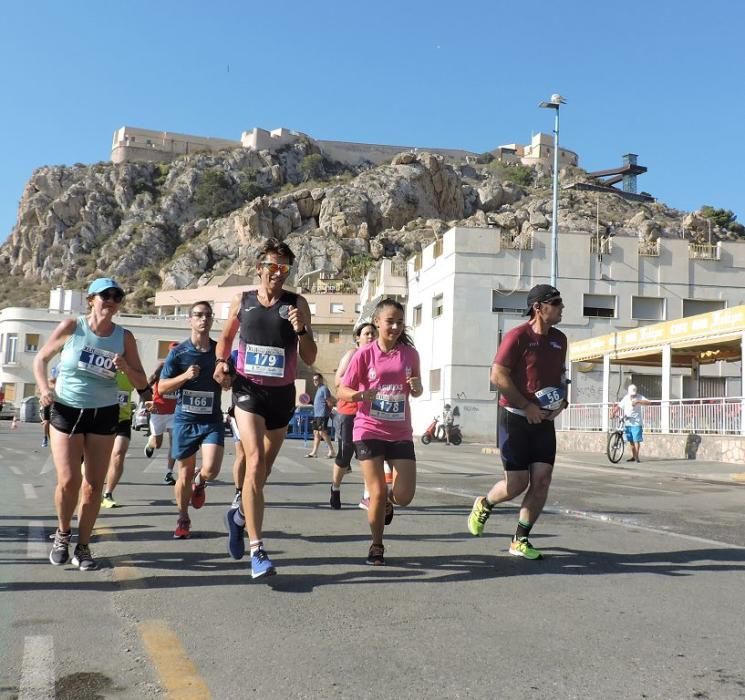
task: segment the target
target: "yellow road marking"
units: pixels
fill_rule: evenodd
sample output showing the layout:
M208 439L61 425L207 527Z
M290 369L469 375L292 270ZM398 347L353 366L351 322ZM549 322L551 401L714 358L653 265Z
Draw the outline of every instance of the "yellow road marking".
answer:
M205 682L190 659L178 636L166 626L164 622L156 620L140 622L138 628L146 649L170 698L181 700L210 700L212 696Z
M742 473L735 473L730 475L733 480L736 481L741 482L745 482L745 472L740 472Z
M145 581L140 570L130 561L123 557L118 562L114 556L112 559L112 575L114 580L119 584L122 589L128 590L145 588ZM96 526L95 531L96 535L102 540L117 541L117 537L115 531L111 528L104 526Z

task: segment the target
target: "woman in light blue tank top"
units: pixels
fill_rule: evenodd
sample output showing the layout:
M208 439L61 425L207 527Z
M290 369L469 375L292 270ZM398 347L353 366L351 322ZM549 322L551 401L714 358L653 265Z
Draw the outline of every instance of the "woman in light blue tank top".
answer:
M79 500L78 542L71 563L81 570L93 570L98 567L90 552L89 541L101 503L101 495L117 428L119 409L117 398L116 371L121 370L136 387L148 387L133 334L112 322L124 297L124 291L112 278L98 278L88 288L89 315L64 320L56 328L35 358L34 371L43 406L51 406L50 419L51 451L57 474L55 501L58 519L58 527L49 559L53 565L62 565L68 562L72 517ZM50 360L61 351L55 389L50 389L47 370Z

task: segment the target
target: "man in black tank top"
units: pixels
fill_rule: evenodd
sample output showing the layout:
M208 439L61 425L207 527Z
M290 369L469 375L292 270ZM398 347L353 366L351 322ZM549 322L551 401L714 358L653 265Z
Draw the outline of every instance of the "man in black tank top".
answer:
M228 550L233 559L241 559L245 553L244 526L248 534L251 553L252 578L275 574L274 566L263 548L262 529L264 510L263 488L285 437L286 431L295 409L295 382L298 356L309 366L315 361L317 350L310 325L310 310L305 298L282 288L295 257L289 246L270 238L258 252L256 269L260 282L257 290L245 292L235 297L216 349L217 361L214 379L226 389L232 386L235 417L246 458L242 492L242 505L227 512L225 520L229 535ZM234 364L229 358L234 339L238 332L239 336L237 359Z

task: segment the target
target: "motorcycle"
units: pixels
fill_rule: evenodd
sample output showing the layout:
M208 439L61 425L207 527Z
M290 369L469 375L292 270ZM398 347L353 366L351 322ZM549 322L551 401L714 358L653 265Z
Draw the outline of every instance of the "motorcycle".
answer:
M421 436L421 441L425 446L433 442L446 442L445 427L436 416ZM450 428L450 443L457 446L462 443L462 434L459 424L453 424Z

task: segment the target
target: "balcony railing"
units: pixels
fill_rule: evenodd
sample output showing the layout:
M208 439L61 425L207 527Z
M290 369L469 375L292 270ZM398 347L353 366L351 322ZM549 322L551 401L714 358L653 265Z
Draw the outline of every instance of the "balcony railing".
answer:
M660 239L653 241L646 241L640 242L638 252L638 256L653 257L659 257L660 253Z
M609 255L612 250L612 238L606 237L590 236L590 253L593 255Z
M524 250L533 250L534 246L534 237L532 233L524 233L514 235L502 232L501 235L501 249Z
M689 259L714 260L720 260L720 246L717 244L695 244L691 243L688 247L689 253Z
M663 424L667 423L670 427L664 432L673 433L681 433L745 435L745 424L743 420L745 404L745 397L714 397L710 398L684 399L671 400L665 404L659 401L642 407L644 430L651 433L663 433ZM602 431L604 423L612 427L616 425L616 404L590 403L586 404L572 404L557 417L556 426L557 430Z

